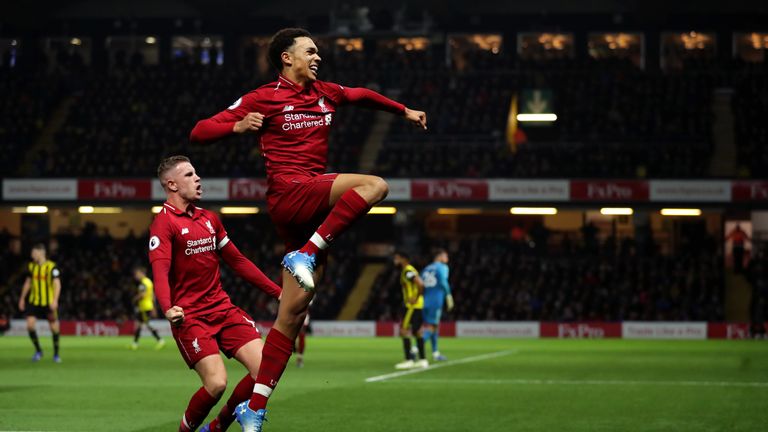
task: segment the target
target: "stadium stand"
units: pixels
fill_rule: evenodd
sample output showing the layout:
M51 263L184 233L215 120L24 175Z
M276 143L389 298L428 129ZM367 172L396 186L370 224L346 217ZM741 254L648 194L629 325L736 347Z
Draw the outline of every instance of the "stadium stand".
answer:
M592 249L585 241L574 242L564 235L560 244L545 250L532 249L527 242L515 242L494 237L481 237L446 243L451 245L451 281L457 306L449 317L459 320L615 321L626 320L675 321L722 320L724 316L722 295L723 279L722 259L713 240L705 242L708 247L664 256L654 252L647 255L639 254L633 240L627 239L618 244L612 237ZM390 266L377 280L370 296L358 319L399 320L402 307L397 271ZM429 263L422 260L420 268Z

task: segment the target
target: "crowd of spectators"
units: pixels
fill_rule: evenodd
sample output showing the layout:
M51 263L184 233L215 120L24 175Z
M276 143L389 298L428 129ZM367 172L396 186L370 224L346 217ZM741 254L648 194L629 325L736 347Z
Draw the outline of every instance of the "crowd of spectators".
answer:
M21 154L35 141L45 121L50 120L50 112L42 110L43 101L53 106L70 102L61 126L56 131L52 144L36 152L33 166L28 168L12 163L7 172L40 177L77 177L147 176L155 171L158 159L171 154L187 154L198 163L201 174L208 176L263 176L265 171L259 148L253 136L234 136L218 144L190 144L189 133L197 121L221 111L249 91L274 80L276 75L271 71L265 73L213 64L204 65L180 58L160 65L145 65L140 61L120 62L106 71L94 69L78 70L74 85L67 85L67 91L51 92L46 83L57 79L73 81L73 73L68 69L32 77L11 71L0 76L0 88L11 88L3 112L14 113L11 118L4 117L6 122L15 128L0 127L0 133L7 133L13 149ZM342 108L334 120L329 151L329 169L336 171L354 171L358 164L359 152L371 126L373 114L370 110ZM322 68L322 78L351 86L378 86L366 71L374 66L352 68L352 59L340 60L340 67L335 66L334 55L325 56Z
M66 228L52 237L50 257L61 271L62 289L60 301L60 318L67 320L114 320L121 321L133 319L134 309L132 299L136 292L137 283L132 276L132 269L136 266L149 267L147 261L147 233L131 234L124 238L116 239L105 229L100 229L92 224L86 224L81 230L73 231ZM319 293L312 307L312 317L319 319L335 319L359 274L359 265L353 245L357 235L352 231L340 241L329 261L320 283ZM268 277L279 283L282 275L280 261L285 252L267 217L262 216L251 218L236 217L223 219L229 235L244 254L261 268ZM25 276L29 255L23 255L17 239L4 232L0 237L0 274L4 275L0 290L0 316L21 318L23 314L17 308L18 299ZM221 270L222 285L235 304L243 308L257 320L273 321L277 310L277 303L266 294L249 284L222 263Z
M15 172L17 168L24 163L27 150L36 142L56 105L61 89L56 79L52 79L40 71L29 71L4 68L0 68L0 114L0 143L2 143L2 158L0 158L0 170L3 174Z
M751 321L751 334L756 337L768 338L765 324L768 320L768 256L764 252L759 254L751 259L747 271L746 276L752 288L750 309Z
M746 177L763 177L768 169L768 154L765 150L765 145L768 141L768 124L765 120L768 116L768 83L765 78L768 71L764 65L752 65L735 74L735 80L733 100L733 110L739 162L742 171L740 175Z
M450 255L450 281L457 308L445 315L448 320L620 321L627 320L668 321L725 321L725 280L722 250L715 239L704 235L681 242L673 253L659 247L651 235L618 238L613 235L602 235L590 224L578 232L552 232L538 225L525 230L513 230L509 237L494 235L475 235L459 239L427 239L419 244L438 244L446 247ZM146 265L146 233L116 239L105 229L88 224L78 231L62 230L51 238L51 257L62 271L61 318L73 320L130 320L133 316L132 298L137 287L130 270L137 265ZM353 229L335 243L311 310L314 319L332 320L337 318L366 262L358 253L365 232ZM266 215L254 217L225 217L224 222L234 243L273 280L280 283L281 274L280 259L284 253L284 247L274 232ZM4 275L0 289L0 317L23 317L17 309L18 296L26 274L27 255L23 254L20 241L4 231L0 235L0 272ZM361 320L398 321L403 310L398 270L390 262L376 279L370 295L357 316ZM226 265L222 265L222 284L234 303L244 308L256 319L270 321L276 314L277 302L235 275ZM756 254L744 273L753 288L751 313L753 321L764 323L768 308L768 262L763 254ZM429 254L425 252L414 256L413 263L420 269L429 264Z
M377 161L375 173L387 176L424 177L707 177L712 150L712 92L719 87L734 87L734 117L742 176L756 176L768 163L759 145L765 139L765 85L760 66L690 68L671 71L643 70L628 61L576 60L523 61L506 54L475 53L460 62L448 62L434 50L405 50L401 45L381 43L377 48L351 52L326 42L322 44L321 78L350 86L368 86L429 113L429 132L417 131L405 122L393 122ZM190 145L188 135L196 121L222 110L244 93L274 79L274 72L245 67L196 63L188 58L178 58L150 66L139 61L117 62L105 71L73 61L59 62L68 67L42 68L34 74L5 68L0 71L0 87L5 95L0 133L11 157L4 158L4 173L45 177L144 176L152 172L159 157L182 152L203 163L199 170L207 176L264 176L264 163L252 136L236 136L214 145ZM361 150L374 122L373 111L343 107L332 131L329 159L330 171L358 171ZM524 89L545 89L549 109L558 114L555 124L543 127L520 123L515 151L505 142L510 99L516 94L524 111L527 101L522 100ZM65 102L72 102L49 145L29 159L35 162L31 167L16 163L37 140L55 108Z
M487 177L535 177L540 176L599 177L706 177L712 149L711 136L711 96L722 75L708 72L667 73L658 71L643 71L630 63L560 60L547 63L522 63L511 69L472 70L461 74L448 71L409 74L402 98L415 106L422 106L430 115L430 135L419 135L399 125L395 125L379 158L377 171L384 175ZM544 89L547 100L546 111L555 111L559 119L549 126L518 124L525 138L517 137L518 145L515 153L506 143L507 122L511 100L517 94L520 111L528 110L522 89Z
M565 234L556 245L543 246L528 239L516 240L482 237L446 242L450 255L450 282L457 307L446 316L450 320L610 321L632 320L665 321L722 321L724 317L724 287L722 257L718 252L714 242L706 242L671 255L662 255L650 247L642 253L635 240L610 237L598 243ZM404 309L399 284L399 271L390 265L377 279L359 319L399 320ZM430 262L417 260L420 269Z

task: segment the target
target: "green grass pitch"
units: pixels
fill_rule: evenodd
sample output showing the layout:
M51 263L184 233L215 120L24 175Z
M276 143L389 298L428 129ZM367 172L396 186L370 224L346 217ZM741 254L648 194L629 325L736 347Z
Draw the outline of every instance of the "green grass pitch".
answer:
M441 339L441 351L451 359L436 368L408 375L385 377L370 383L366 379L395 372L392 365L401 360L401 343L395 338L361 339L308 339L305 368L297 369L292 361L271 400L265 431L351 432L357 431L768 431L768 343L761 341L515 340ZM32 346L26 337L0 337L0 431L175 431L190 396L200 385L196 374L186 368L172 341L161 351L154 351L152 339L143 339L140 351L128 351L129 338L83 337L62 337L62 365L51 362L50 338L41 339L46 355L40 363L31 364ZM227 361L231 389L245 371L234 361ZM229 431L240 430L236 423Z

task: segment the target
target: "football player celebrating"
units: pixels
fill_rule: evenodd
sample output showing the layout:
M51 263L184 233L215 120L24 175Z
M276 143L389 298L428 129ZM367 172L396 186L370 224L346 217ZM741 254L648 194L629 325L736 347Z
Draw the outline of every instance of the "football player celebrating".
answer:
M234 420L233 412L236 404L250 397L261 360L262 342L254 321L247 313L234 305L222 288L220 280L219 256L239 275L274 298L280 298L281 288L270 280L236 248L216 214L194 205L202 196L200 178L186 156L172 156L162 161L158 169L158 176L167 195L167 200L150 227L149 256L153 271L156 295L162 311L171 324L173 336L187 365L198 373L203 385L193 396L181 420L179 431L194 431L223 394L227 380L225 366L219 354L219 349L229 358L234 357L249 371L236 387L220 415L209 425L203 427L202 431L225 430Z
M314 275L324 263L326 250L331 242L388 195L388 186L382 178L368 175L326 173L328 138L337 108L348 103L391 112L426 130L427 121L425 112L410 109L369 89L348 87L318 80L321 62L317 46L305 29L289 28L278 31L269 43L269 60L279 73L277 80L250 92L236 101L227 109L208 119L199 121L192 131L190 138L193 142L210 142L233 134L256 133L266 164L268 188L267 197L268 211L289 252L284 259L283 296L276 321L266 338L262 362L251 401L238 407L238 418L246 431L260 431L268 399L278 382L292 353L294 341L302 325L315 286Z

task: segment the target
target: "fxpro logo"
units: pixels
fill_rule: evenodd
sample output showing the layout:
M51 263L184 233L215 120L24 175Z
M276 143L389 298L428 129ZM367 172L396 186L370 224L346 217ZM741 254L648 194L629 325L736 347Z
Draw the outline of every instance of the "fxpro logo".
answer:
M560 324L558 327L558 338L595 338L600 339L605 337L605 332L602 328L591 326L588 324Z
M129 184L118 182L102 182L98 181L94 183L93 196L100 198L132 198L137 196L137 188Z
M613 183L600 184L590 183L587 188L587 195L589 198L608 199L629 199L633 197L633 191L630 187L626 187Z
M473 196L473 189L469 186L451 182L451 183L430 182L427 186L427 193L430 198L470 198Z

